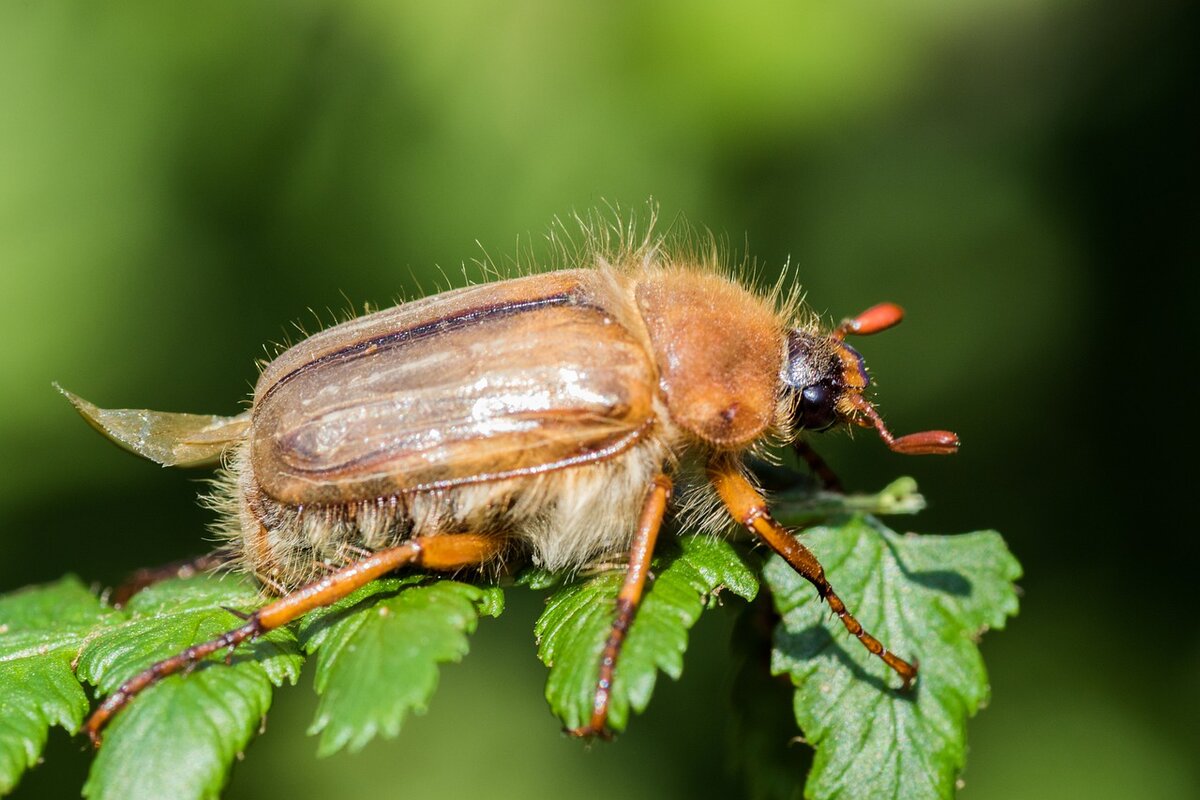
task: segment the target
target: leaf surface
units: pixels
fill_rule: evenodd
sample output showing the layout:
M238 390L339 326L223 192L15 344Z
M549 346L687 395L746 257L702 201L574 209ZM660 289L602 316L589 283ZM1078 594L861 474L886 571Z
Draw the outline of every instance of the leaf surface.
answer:
M913 691L900 691L898 677L850 636L809 584L780 559L772 556L763 573L783 622L776 631L772 670L790 677L795 687L794 712L806 739L817 750L805 793L811 798L950 797L965 760L965 722L987 700L989 688L977 641L983 630L1000 627L1018 609L1014 585L1021 569L996 532L986 531L953 536L901 536L870 516L853 516L836 524L812 528L800 536L822 561L832 585L864 627L902 657L920 659L920 677Z
M359 750L378 735L393 737L399 733L403 721L409 712L424 713L437 684L439 663L461 660L468 650L468 636L475 630L480 614L497 617L504 607L501 589L415 575L378 580L328 608L311 613L300 625L300 641L307 652L317 654L315 686L321 700L309 733L321 735L318 751L322 756L342 749Z
M227 779L231 765L259 729L270 705L273 687L297 680L302 660L290 629L279 629L236 649L227 666L215 655L188 674L171 675L144 691L110 722L84 788L84 796L97 799L216 798ZM158 583L136 595L126 608L122 622L108 627L88 641L78 662L78 677L96 686L104 696L111 693L126 680L157 661L240 625L241 620L221 606L241 607L250 610L263 602L258 592L243 579L207 575Z
M52 584L34 587L0 598L0 796L13 790L25 770L37 764L45 745L50 726L57 725L73 733L80 725L88 709L87 699L73 672L72 662L89 632L110 614L76 577L68 576Z
M838 593L867 629L903 656L921 658L921 675L914 692L898 691L899 679L848 634L809 585L778 558L768 559L762 577L771 592L742 616L753 630L742 630L738 649L745 657L734 694L739 711L734 760L757 777L750 789L756 798L794 795L808 750L795 747L795 726L779 714L779 674L792 686L792 713L815 752L805 794L813 798L949 797L965 761L965 722L988 698L987 678L977 646L979 634L1015 613L1018 565L993 531L947 536L901 536L869 513L914 513L924 504L911 480L902 479L875 496L793 491L776 498L780 518L798 524L832 520L801 535L822 561ZM236 759L262 725L276 687L296 680L305 653L314 654L320 706L310 732L320 735L320 753L358 749L377 736L395 736L409 712L423 713L436 686L441 664L462 659L481 615L497 616L503 608L502 590L417 574L378 580L328 608L236 649L225 665L217 653L186 675L171 676L150 687L111 721L83 792L90 798L205 798L218 796ZM111 609L74 577L0 597L0 794L7 793L39 758L52 725L76 731L89 707L81 680L105 696L150 664L242 624L225 606L248 612L264 602L258 590L241 578L198 576L159 583L135 596L126 609ZM757 554L746 560L731 543L707 536L681 536L662 542L641 607L626 638L614 678L608 724L619 732L651 699L659 672L679 677L690 629L723 589L750 600L758 593ZM545 698L567 727L583 726L591 714L601 650L610 632L623 571L612 571L581 579L530 569L515 583L553 592L536 625L539 658L549 667Z

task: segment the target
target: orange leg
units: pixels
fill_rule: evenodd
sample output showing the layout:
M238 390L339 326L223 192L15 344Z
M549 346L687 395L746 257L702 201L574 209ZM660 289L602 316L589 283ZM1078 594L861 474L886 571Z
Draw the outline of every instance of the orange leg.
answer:
M608 736L606 725L614 671L621 648L642 599L657 537L672 489L672 481L663 474L655 479L645 502L631 548L627 570L622 587L617 597L615 618L601 656L591 718L587 725L570 730L570 735L583 737Z
M114 607L121 608L137 593L159 582L174 578L187 578L200 573L213 571L228 563L229 559L220 553L210 553L195 558L177 561L156 567L142 568L133 573L120 585L114 589L109 601Z
M498 555L504 547L504 540L498 537L473 534L448 534L414 538L394 547L383 550L328 575L264 606L247 616L244 624L212 640L192 646L174 656L158 662L127 681L90 716L83 728L95 746L99 746L101 732L105 725L140 692L167 676L190 669L209 655L224 650L231 650L241 643L288 624L314 609L330 605L377 578L404 566L411 566L448 571L483 563Z
M876 638L869 634L848 610L827 580L822 566L813 553L790 532L771 517L764 499L746 479L733 459L723 458L709 463L708 477L731 515L783 557L799 574L815 586L818 592L849 631L873 654L879 657L902 678L904 689L910 687L917 675L917 667L891 653Z

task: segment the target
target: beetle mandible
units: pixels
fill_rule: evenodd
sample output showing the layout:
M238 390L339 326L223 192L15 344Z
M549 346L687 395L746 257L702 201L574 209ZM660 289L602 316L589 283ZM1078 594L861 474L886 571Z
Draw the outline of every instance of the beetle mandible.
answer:
M67 392L79 412L110 439L139 455L170 467L222 463L216 497L227 553L278 598L249 615L241 626L165 660L127 681L92 714L84 729L97 744L105 723L146 686L327 605L386 573L405 567L450 572L526 558L551 571L575 570L620 552L629 562L598 666L592 717L574 735L605 735L611 683L622 644L643 595L655 545L682 463L702 465L698 490L809 580L848 630L910 685L918 670L865 631L832 588L817 557L772 517L744 464L747 455L769 442L792 444L822 478L833 477L799 435L840 425L872 426L895 453L953 454L960 443L951 431L928 431L895 438L865 395L870 383L863 359L844 339L883 331L902 320L901 308L887 302L826 329L794 298L747 288L714 257L648 237L637 246L588 251L577 267L460 288L345 321L300 341L263 367L248 411L233 417L101 409Z

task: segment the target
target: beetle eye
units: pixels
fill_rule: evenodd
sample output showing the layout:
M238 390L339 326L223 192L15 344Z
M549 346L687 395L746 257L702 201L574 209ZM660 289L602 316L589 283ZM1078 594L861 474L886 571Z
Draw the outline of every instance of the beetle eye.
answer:
M820 431L825 430L832 426L837 420L835 393L831 387L825 384L812 384L802 389L796 424L801 428L814 431Z
M809 386L803 389L802 393L803 403L807 406L823 406L828 405L829 391L828 387L819 384Z

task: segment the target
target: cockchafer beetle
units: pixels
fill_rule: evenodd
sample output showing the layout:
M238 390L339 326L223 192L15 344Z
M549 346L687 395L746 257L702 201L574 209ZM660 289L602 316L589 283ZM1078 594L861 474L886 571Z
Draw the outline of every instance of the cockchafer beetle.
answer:
M468 286L345 321L299 342L264 366L247 412L225 417L102 408L65 393L90 424L126 449L166 466L193 466L223 462L213 503L221 509L230 557L279 597L250 614L243 625L154 665L125 683L93 713L84 728L95 743L109 719L153 682L336 601L368 582L403 566L450 572L526 558L551 571L576 570L603 557L627 553L628 566L599 662L592 718L573 735L605 735L610 686L622 643L642 598L659 529L670 507L673 483L693 463L703 468L688 508L712 511L716 504L809 580L849 631L910 685L918 671L864 630L830 585L816 556L773 518L744 466L745 457L767 443L791 443L822 478L833 476L799 436L839 424L874 427L893 452L948 455L960 446L954 433L934 430L894 438L864 393L870 384L862 357L844 338L880 332L901 322L902 310L885 303L825 330L796 297L747 289L712 256L647 237L634 247L591 248L569 269Z

